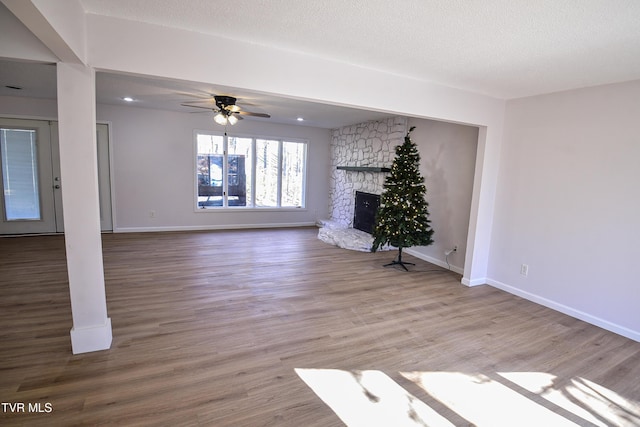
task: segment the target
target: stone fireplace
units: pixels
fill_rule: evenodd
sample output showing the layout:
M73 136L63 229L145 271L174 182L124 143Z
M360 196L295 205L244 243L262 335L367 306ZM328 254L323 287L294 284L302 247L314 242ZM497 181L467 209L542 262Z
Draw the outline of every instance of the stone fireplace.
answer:
M329 220L320 221L321 228L318 236L321 240L347 249L369 251L373 242L371 234L377 205L373 208L374 203L379 204L379 196L382 192L386 177L395 157L395 147L403 143L407 130L407 119L403 117L394 117L384 120L366 122L333 130L331 144L331 166ZM355 209L357 196L362 200L364 212L356 214Z
M330 220L346 227L353 227L356 191L381 195L387 173L381 171L381 168L389 168L395 157L395 147L403 143L407 130L407 119L403 117L395 117L380 121L372 121L345 127L333 130L331 144L331 160L330 203L329 209L330 215Z

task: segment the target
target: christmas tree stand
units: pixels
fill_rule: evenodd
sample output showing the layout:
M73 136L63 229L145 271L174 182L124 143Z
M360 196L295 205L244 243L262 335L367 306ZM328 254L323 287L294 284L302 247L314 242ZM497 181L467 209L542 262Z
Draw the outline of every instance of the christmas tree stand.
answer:
M414 263L406 262L402 261L402 248L399 248L398 258L390 263L384 265L384 267L399 265L406 271L408 271L406 265L415 265Z

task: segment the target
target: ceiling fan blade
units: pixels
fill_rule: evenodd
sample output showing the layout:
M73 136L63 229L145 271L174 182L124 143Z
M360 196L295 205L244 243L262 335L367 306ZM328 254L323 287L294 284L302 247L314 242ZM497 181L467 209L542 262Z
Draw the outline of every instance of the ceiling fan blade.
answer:
M214 106L215 106L215 103L213 99L203 99L199 100L189 101L184 101L182 105L189 106L193 106L193 104L208 104Z
M198 108L210 110L214 111L218 111L219 110L215 107L214 106L210 107L195 105L184 103L183 103L180 105L187 107Z
M238 111L237 114L249 116L260 117L266 118L270 118L271 117L269 114L263 113L259 113L244 111Z

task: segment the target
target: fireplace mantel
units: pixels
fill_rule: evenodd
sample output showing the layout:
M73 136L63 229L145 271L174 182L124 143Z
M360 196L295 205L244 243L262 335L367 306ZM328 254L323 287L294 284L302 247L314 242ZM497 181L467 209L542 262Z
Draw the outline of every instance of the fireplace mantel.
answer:
M386 167L363 166L337 166L337 170L353 171L360 172L390 172L391 169Z

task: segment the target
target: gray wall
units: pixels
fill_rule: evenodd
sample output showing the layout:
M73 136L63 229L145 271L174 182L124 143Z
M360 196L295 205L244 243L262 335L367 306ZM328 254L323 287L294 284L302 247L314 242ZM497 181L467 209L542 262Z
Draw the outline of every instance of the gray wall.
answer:
M395 157L395 147L403 142L407 129L416 126L410 137L417 146L421 157L421 172L425 180L431 223L434 230L434 244L427 247L417 247L406 249L408 253L442 266L446 266L445 251L457 245L459 250L447 258L452 270L462 273L466 252L478 136L478 128L456 124L423 119L397 117L383 121L367 122L334 130L332 137L332 179L330 185L331 202L330 206L331 220L352 226L355 190L381 194L386 173L336 171L336 165L363 166L383 166L390 167Z

